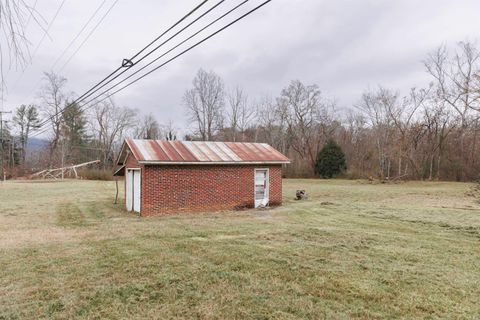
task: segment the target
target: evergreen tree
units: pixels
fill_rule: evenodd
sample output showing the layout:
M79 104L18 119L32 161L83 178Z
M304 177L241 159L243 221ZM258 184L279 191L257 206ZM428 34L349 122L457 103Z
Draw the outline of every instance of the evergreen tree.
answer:
M69 104L68 102L63 114L63 132L65 137L71 145L76 146L83 146L88 139L88 136L86 132L87 128L86 129L87 121L84 112L77 103Z
M63 160L62 162L67 161L71 163L75 163L90 160L86 158L85 148L89 140L89 137L87 133L87 120L84 112L79 105L75 103L71 104L67 103L63 115L60 140L61 144L61 156Z
M330 139L324 146L317 155L316 163L315 168L315 174L321 176L325 178L331 178L346 170L346 160L345 155L340 147L334 140Z
M21 151L20 150L21 156L20 154L22 164L25 164L26 152L29 136L32 130L38 129L40 124L40 119L38 111L35 105L22 105L16 109L13 119L13 123L16 128L20 145Z

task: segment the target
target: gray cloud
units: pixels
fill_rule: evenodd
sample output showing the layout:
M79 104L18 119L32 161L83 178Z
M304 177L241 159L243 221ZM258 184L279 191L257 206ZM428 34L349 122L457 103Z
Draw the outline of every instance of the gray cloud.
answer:
M422 61L427 53L442 43L452 43L467 39L475 41L480 24L476 16L480 9L480 2L472 0L451 1L447 0L402 1L382 0L346 0L330 1L308 0L276 0L245 20L115 97L119 104L135 107L145 113L152 112L160 122L175 121L178 127L184 128L186 123L182 100L183 93L200 67L217 72L229 86L240 85L253 97L265 94L275 95L292 79L299 79L307 83L317 83L326 95L337 98L341 106L347 107L355 103L365 88L380 84L404 91L413 86L426 85L429 80L423 69ZM198 0L178 1L121 1L64 71L63 75L69 79L69 89L81 93L118 66L122 58L129 56L147 43L190 8L197 4ZM33 101L43 71L48 71L54 61L100 2L96 0L76 1L69 0L52 27L51 35L53 42L46 40L18 84L14 84L20 73L12 71L8 76L9 92L5 106L6 110ZM60 1L46 0L39 2L38 9L47 20L51 18ZM41 31L32 24L28 33L34 48L41 35ZM223 5L225 9L240 1L230 0ZM251 7L260 1L252 0Z

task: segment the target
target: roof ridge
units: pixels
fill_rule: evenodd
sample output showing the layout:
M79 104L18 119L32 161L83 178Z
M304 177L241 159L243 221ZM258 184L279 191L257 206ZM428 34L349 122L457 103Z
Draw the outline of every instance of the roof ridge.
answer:
M268 144L255 142L233 142L211 141L174 141L155 139L129 139L124 143L132 152L133 156L141 163L148 164L278 164L289 163L290 161L286 156ZM117 159L117 163L122 162Z

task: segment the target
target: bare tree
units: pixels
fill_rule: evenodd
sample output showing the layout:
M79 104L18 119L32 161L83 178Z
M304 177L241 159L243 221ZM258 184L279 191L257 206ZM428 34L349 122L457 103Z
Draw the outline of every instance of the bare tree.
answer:
M307 160L313 170L315 165L316 157L319 148L328 137L331 127L330 116L333 104L322 98L318 86L314 85L310 85L306 86L298 80L294 80L289 86L282 90L281 95L277 100L278 107L288 126L288 134L291 146L302 158Z
M232 132L232 140L237 141L238 137L238 133L243 135L248 127L255 118L255 109L249 105L248 97L240 87L236 87L235 89L231 91L228 95L228 103L229 109L227 115L228 119L228 123Z
M285 115L271 97L265 96L261 100L256 109L257 123L254 141L264 141L285 153L288 149L286 135L286 124Z
M379 176L382 178L386 177L389 178L391 166L389 155L393 132L393 125L389 110L395 109L394 105L397 104L398 95L387 89L380 87L376 93L370 90L363 93L361 100L356 106L365 116L368 120L373 132L376 147L379 170Z
M172 121L169 121L169 122L165 124L160 126L161 128L162 134L165 140L172 141L172 140L176 140L178 135L177 130L174 125Z
M52 72L50 73L44 73L44 81L45 83L40 93L41 102L41 110L46 118L48 119L52 130L52 136L50 140L49 157L50 166L52 163L54 154L57 150L59 140L61 136L62 112L63 108L66 106L67 96L65 92L65 86L67 82L67 79Z
M387 103L385 106L387 110L389 118L391 119L395 127L398 138L395 143L398 150L398 177L408 174L408 164L411 164L418 175L420 169L415 161L414 156L416 153L416 148L418 145L418 141L424 133L423 126L415 126L416 116L419 110L428 98L430 90L428 89L422 89L412 88L408 96L403 97L402 103ZM405 168L403 168L403 160L409 160L405 164ZM414 127L420 130L412 130Z
M193 88L185 92L184 97L184 102L190 122L196 125L198 134L202 140L208 141L212 140L217 132L223 126L223 112L225 101L224 85L222 79L212 71L208 72L200 69L193 81Z
M428 172L428 179L432 180L434 176L434 168L436 165L436 178L438 181L441 177L442 158L443 158L446 140L450 133L455 129L455 125L451 123L451 119L450 114L442 101L437 101L434 96L431 103L424 105L423 112L423 122L426 129L427 148L429 161Z
M28 5L24 0L4 0L0 2L0 29L3 31L0 35L0 68L1 86L0 91L3 92L4 86L4 78L5 66L11 66L13 65L22 67L26 64L29 54L29 43L25 33L26 27L31 18L37 19L37 15L34 9Z
M468 125L469 115L472 110L480 111L480 92L477 80L476 75L480 73L480 53L473 43L466 42L459 42L456 51L452 54L449 53L446 46L442 46L428 56L424 62L427 72L433 77L437 95L449 106L454 109L459 117L461 126L460 139L460 146L463 153L465 147L463 134Z
M162 128L160 126L157 121L152 114L147 114L149 115L145 115L141 121L139 127L138 125L136 129L135 136L136 138L145 139L155 139L153 140L161 139L163 136Z
M97 146L102 152L102 162L104 167L106 167L113 162L115 155L115 147L119 146L126 133L135 126L136 120L136 114L135 110L125 107L120 107L116 106L113 100L109 99L95 105L90 123L91 127Z
M370 131L367 125L367 121L365 117L362 113L356 112L353 110L348 110L345 116L345 121L343 125L344 132L340 131L343 137L344 138L336 139L340 142L350 164L351 164L361 172L361 176L365 178L368 177L368 173L371 172L372 167L370 159L370 144L371 140L370 135Z

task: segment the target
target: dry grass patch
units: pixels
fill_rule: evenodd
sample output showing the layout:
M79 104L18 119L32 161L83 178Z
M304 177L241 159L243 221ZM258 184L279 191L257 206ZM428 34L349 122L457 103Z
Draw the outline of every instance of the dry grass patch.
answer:
M466 194L471 185L456 183L410 183L394 185L373 185L352 181L285 180L285 206L265 211L248 211L162 217L141 219L112 204L115 189L112 182L73 181L53 184L7 183L0 186L0 318L112 318L286 319L351 318L474 318L480 316L478 301L480 294L480 204ZM295 189L308 189L310 200L302 202L293 201Z

